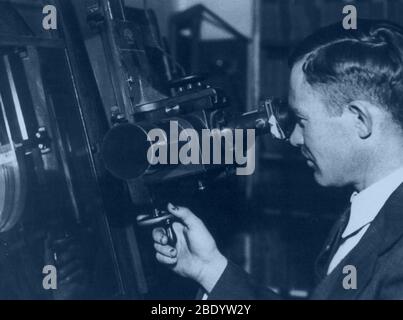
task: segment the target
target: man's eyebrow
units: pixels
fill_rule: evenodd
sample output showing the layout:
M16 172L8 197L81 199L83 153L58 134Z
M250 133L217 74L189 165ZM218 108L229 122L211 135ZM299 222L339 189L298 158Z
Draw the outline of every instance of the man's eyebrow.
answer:
M292 103L293 99L289 98L288 98L287 102L288 106L291 110L292 112L295 116L299 116L303 117L303 114L296 108L294 103Z

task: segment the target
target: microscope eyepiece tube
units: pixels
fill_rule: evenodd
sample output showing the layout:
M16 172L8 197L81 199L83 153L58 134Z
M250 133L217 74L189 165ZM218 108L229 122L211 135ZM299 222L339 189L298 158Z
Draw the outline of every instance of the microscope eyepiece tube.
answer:
M179 150L185 145L191 146L200 151L204 145L204 135L199 135L204 129L209 130L202 120L191 113L185 116L161 119L157 121L144 121L140 123L127 123L115 125L105 136L102 147L102 155L106 167L114 176L124 180L134 179L144 175L162 171L169 172L178 167L177 155ZM224 136L233 136L232 133L238 129L253 129L256 136L270 134L274 138L282 140L288 140L295 125L294 117L287 104L278 99L268 99L257 109L238 116L233 116L229 119L224 119L223 124L212 124L212 130L218 130ZM201 170L207 170L208 166L202 166L206 164L216 163L213 161L201 161L192 168L188 166L182 170L178 170L176 177L189 174L193 169L195 173ZM165 150L169 155L168 159L163 163L159 161L161 157L160 150ZM156 134L157 138L150 134L156 130L165 134ZM192 140L190 133L199 137ZM171 158L172 153L176 154L175 160ZM176 125L176 130L172 130L172 124ZM181 139L182 135L189 139ZM224 150L224 154L232 151ZM199 152L195 156L199 160ZM171 177L168 173L165 177Z

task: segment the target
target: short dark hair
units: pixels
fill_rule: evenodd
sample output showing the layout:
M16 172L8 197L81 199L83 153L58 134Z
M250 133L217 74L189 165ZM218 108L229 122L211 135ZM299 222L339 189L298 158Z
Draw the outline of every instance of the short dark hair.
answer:
M289 63L291 67L299 61L304 61L303 66L306 81L314 88L323 91L333 113L340 114L344 106L353 100L364 99L390 112L394 120L403 127L403 28L397 25L386 21L358 19L358 29L344 30L341 22L322 28L302 41L294 50L289 59Z

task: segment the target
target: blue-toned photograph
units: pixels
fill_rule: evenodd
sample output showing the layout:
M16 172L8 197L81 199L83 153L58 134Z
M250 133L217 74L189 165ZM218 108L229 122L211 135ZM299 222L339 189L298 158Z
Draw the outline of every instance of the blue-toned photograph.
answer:
M403 22L403 0L0 0L0 300L141 300L153 318L164 316L249 314L255 310L247 300L403 300ZM190 308L175 302L194 301Z

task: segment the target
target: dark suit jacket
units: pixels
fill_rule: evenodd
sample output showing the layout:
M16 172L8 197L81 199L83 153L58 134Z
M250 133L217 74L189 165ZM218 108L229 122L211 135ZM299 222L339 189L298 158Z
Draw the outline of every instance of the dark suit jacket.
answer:
M403 299L403 183L391 195L359 242L329 275L325 275L331 257L326 257L330 249L330 242L333 237L332 233L336 232L339 221L332 230L331 234L320 255L318 267L319 283L311 295L311 299ZM218 282L209 295L209 299L217 300L222 299L274 299L279 298L272 291L263 291L253 284L249 276L230 261L227 267ZM347 275L342 272L345 265L353 265L357 271L357 289L344 289L343 280ZM327 261L321 264L323 260Z

